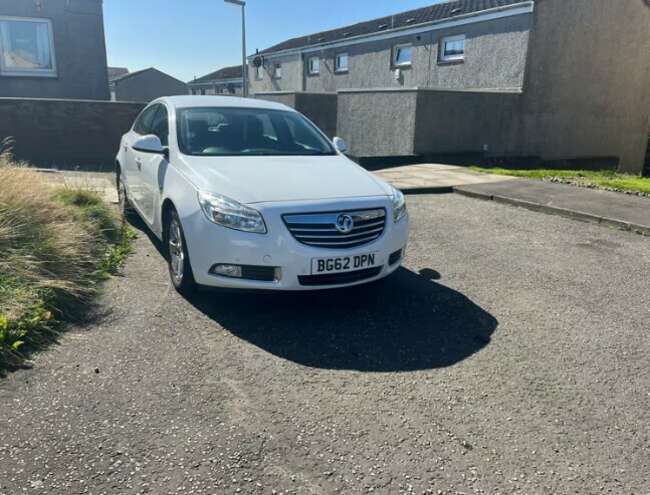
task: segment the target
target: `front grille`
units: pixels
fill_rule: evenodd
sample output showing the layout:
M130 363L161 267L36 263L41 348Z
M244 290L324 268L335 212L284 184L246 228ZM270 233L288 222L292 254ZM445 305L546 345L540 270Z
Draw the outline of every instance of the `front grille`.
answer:
M381 236L385 227L386 213L383 208L376 209L305 214L289 214L283 216L284 222L295 239L304 244L317 247L336 249L345 249L363 245L372 242ZM343 232L337 228L337 223L344 215L352 218L352 228L347 232Z
M304 286L320 286L337 285L356 282L375 277L381 272L382 266L356 271L334 274L328 274L305 276L299 276L298 279L300 284Z

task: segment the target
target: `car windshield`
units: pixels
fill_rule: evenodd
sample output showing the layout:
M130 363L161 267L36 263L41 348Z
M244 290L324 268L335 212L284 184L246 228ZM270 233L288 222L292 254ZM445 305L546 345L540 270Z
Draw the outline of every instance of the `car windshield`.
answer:
M188 155L201 156L249 156L334 155L335 151L330 143L312 124L299 113L288 111L254 108L205 107L207 108L186 108L178 111L178 139L181 152Z

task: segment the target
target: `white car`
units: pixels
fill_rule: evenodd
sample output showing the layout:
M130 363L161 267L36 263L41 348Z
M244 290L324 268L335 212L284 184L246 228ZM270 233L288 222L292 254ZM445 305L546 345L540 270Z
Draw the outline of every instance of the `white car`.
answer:
M401 192L367 172L344 155L346 144L336 137L333 143L303 115L281 104L252 99L209 96L180 96L156 99L143 110L128 133L123 136L116 162L116 177L121 209L127 214L133 208L162 243L168 259L171 280L178 291L187 292L201 286L244 289L307 290L342 287L373 281L387 276L400 266L407 242L409 227L405 199Z

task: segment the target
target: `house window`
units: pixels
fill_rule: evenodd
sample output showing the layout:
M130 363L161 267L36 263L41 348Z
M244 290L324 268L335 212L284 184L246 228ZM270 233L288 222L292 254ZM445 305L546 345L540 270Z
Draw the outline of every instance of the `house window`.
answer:
M308 61L308 71L310 75L318 75L320 72L320 58L318 57L311 57Z
M393 50L393 65L396 67L406 66L410 66L412 61L412 44L396 45Z
M347 72L348 70L348 53L340 53L336 55L335 62L335 71L338 72Z
M273 77L276 79L281 79L282 77L282 66L280 63L276 63L274 66L274 67Z
M6 17L0 17L0 74L4 76L27 76L56 77L56 72L52 26L48 19L41 19Z
M258 80L262 80L264 75L264 69L263 65L260 65L255 68L256 72L255 72L257 81Z
M460 61L464 60L465 50L465 38L464 34L459 36L454 36L443 38L440 43L440 61L444 62L453 61Z

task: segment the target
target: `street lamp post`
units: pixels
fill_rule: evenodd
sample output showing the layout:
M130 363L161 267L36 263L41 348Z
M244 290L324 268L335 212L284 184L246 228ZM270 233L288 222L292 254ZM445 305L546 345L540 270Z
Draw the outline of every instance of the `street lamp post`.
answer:
M243 87L243 96L248 98L248 79L247 62L246 51L247 53L246 44L246 37L245 14L245 10L246 2L242 0L223 0L227 3L230 3L236 5L241 6L242 12L242 65Z

